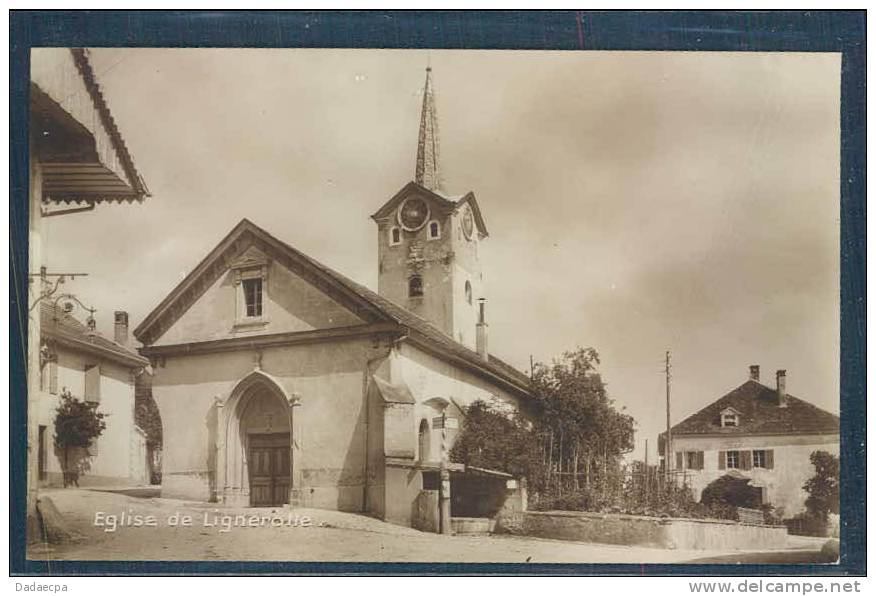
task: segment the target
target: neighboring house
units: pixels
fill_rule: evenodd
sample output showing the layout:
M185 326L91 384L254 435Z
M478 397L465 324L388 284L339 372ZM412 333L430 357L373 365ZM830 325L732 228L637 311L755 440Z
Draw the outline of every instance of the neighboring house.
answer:
M769 387L760 383L759 365L751 365L749 380L716 401L672 427L671 445L674 459L672 465L680 477L686 478L698 500L707 485L725 475L749 480L749 485L759 490L762 502L783 509L786 518L804 510L806 495L802 485L815 473L808 456L817 449L839 455L839 417L786 393L786 370L776 371L776 387ZM660 437L660 454L664 453L665 437L665 432Z
M149 193L136 168L99 85L87 51L82 48L34 48L30 51L29 122L12 121L14 131L27 123L29 136L28 217L29 288L28 299L28 371L39 370L41 337L39 305L50 283L57 289L64 277L56 273L48 273L42 266L42 218L91 210L99 203L126 203L142 201ZM35 509L38 480L38 417L28 414L27 494L27 531L29 541L40 536ZM27 412L31 413L38 408L41 394L36 383L39 375L28 374ZM21 239L13 239L15 245L22 245Z
M278 505L289 502L322 508L369 513L392 522L433 529L439 469L459 429L464 407L476 400L496 400L530 411L529 377L488 353L480 266L477 247L488 236L474 194L451 200L439 192L433 126L422 124L415 181L409 183L373 215L377 225L379 288L378 294L305 255L249 221L243 219L146 318L135 331L153 365L152 391L163 419L162 496L250 505ZM462 503L471 475L492 477L504 495L507 476L451 465L454 503ZM423 123L434 120L428 77L423 109Z
M39 377L38 430L38 471L40 486L59 486L63 484L64 454L54 448L54 420L62 391L68 391L77 399L98 404L98 411L105 414L106 429L85 453L69 453L71 463L83 458L88 464L79 479L79 485L140 485L149 483L145 433L134 424L134 380L149 362L125 346L123 341L112 341L97 333L90 324L84 324L59 307L45 301L41 306L41 368ZM116 332L121 333L123 320L126 336L127 314L119 311L116 315Z

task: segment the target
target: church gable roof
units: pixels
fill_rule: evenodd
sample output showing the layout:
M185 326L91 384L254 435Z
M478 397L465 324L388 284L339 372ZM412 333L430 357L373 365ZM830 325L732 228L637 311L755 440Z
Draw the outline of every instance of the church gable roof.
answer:
M231 268L262 264L267 258L271 258L331 297L365 322L376 322L386 320L380 311L338 280L332 272L307 256L273 237L247 219L243 219L169 294L145 319L134 331L135 336L146 345L154 344L173 325Z
M406 309L324 265L276 238L244 218L145 319L134 331L135 336L147 346L154 343L170 325L226 271L230 262L255 242L260 248L270 252L270 256L294 270L369 323L391 323L399 326L400 333L406 331L409 338L420 346L442 358L478 371L513 387L516 391L529 394L529 377L491 354L486 362L475 352L452 339L432 324Z
M780 406L777 391L754 380L749 380L709 405L672 427L672 436L681 435L721 434L733 435L764 434L802 434L839 433L839 418L833 414L800 399L787 394L787 406ZM739 416L738 426L721 427L720 414L729 410L737 412Z

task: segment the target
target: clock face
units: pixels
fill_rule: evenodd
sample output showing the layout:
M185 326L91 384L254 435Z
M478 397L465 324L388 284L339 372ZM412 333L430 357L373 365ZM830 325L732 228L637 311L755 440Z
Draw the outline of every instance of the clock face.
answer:
M471 239L474 227L473 216L470 208L466 204L465 210L462 217L462 229L466 239Z
M430 211L426 201L418 197L412 197L405 200L398 211L398 220L401 227L407 231L416 231L423 227L427 221L430 215Z

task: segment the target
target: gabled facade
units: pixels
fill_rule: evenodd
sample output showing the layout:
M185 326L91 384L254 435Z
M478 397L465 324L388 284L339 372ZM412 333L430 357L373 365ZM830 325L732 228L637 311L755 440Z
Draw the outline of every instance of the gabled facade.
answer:
M788 394L786 390L786 370L777 371L775 388L761 384L759 366L751 365L747 382L672 427L672 468L689 483L697 500L711 482L725 475L748 480L750 486L759 490L763 502L782 509L787 518L805 510L803 485L815 472L808 458L812 452L820 450L839 455L839 418L803 400ZM665 433L660 435L660 454L664 455Z
M154 369L152 390L164 425L162 492L163 496L253 505L278 504L291 501L318 507L367 512L408 525L413 523L411 506L423 488L423 471L435 470L442 453L442 433L435 428L439 419L456 421L443 440L443 450L451 448L465 406L476 400L498 399L527 411L530 407L527 377L494 357L486 358L454 341L434 325L309 258L244 219L135 331ZM241 287L247 279L261 279L262 292L248 296ZM259 301L252 317L240 316L253 299Z

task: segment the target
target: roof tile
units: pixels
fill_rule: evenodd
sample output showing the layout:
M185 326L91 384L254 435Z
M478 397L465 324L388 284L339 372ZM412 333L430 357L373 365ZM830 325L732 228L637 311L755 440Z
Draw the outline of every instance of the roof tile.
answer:
M787 394L787 405L781 408L776 390L755 381L749 380L717 400L671 428L674 435L723 434L729 435L839 433L839 417L800 399ZM720 427L720 412L728 408L733 408L740 414L739 425L735 427Z

